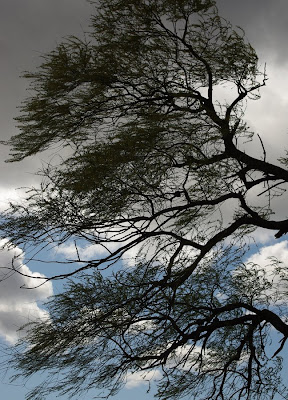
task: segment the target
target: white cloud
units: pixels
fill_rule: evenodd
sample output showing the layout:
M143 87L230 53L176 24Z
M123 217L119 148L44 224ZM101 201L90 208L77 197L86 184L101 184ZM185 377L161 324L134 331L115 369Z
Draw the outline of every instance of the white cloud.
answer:
M269 63L267 70L268 78L267 85L261 89L261 99L257 101L249 101L245 117L248 121L250 126L258 133L260 134L267 152L268 161L272 160L275 161L281 155L283 155L287 142L287 135L288 117L287 113L288 99L288 81L286 72L287 70L287 64L283 65L278 65L274 63ZM259 140L258 143L258 150L261 155L261 145Z
M256 253L250 256L248 260L246 261L251 262L257 264L263 267L263 266L267 265L267 260L268 262L269 257L274 257L278 259L280 261L284 263L288 261L288 242L287 240L279 242L273 245L263 247Z
M108 247L110 251L114 251L119 247L120 247L119 243L108 243L106 248L103 246L98 244L90 245L86 245L82 246L78 244L75 247L75 243L68 242L59 246L55 250L57 254L62 255L66 258L72 260L77 260L79 255L80 260L89 260L107 256L109 253L107 249Z
M275 237L274 236L276 231L269 230L262 228L257 228L256 230L249 235L254 243L259 245L260 244L267 244L273 240L275 241Z
M147 381L155 381L161 379L162 375L160 371L158 370L153 370L151 371L141 371L133 373L128 374L126 379L127 379L125 387L128 389L131 389L143 385L147 384Z
M111 253L124 246L129 244L129 240L125 241L119 234L118 241L112 242L107 241L107 244L103 239L103 245L99 244L95 244L81 245L81 243L77 243L76 247L74 242L65 243L56 248L55 249L56 254L61 255L70 260L77 260L79 256L81 261L88 260L104 258ZM135 259L144 245L140 244L132 247L131 249L127 250L123 256L123 259L128 266L135 266ZM149 254L153 255L153 251L148 249L149 246L147 245L144 252L147 259ZM132 229L131 232L132 235Z
M44 309L40 308L37 302L42 301L53 294L52 285L50 281L37 288L37 286L41 281L33 279L37 276L45 276L39 273L33 272L23 263L24 259L24 253L17 247L14 249L4 249L0 251L0 336L8 342L12 344L16 342L19 337L18 329L25 324L39 318L46 318L48 315ZM15 272L11 269L13 260L13 264L14 268L19 270L21 274ZM0 248L4 245L6 241L1 239Z
M18 189L14 189L0 186L0 211L4 211L9 207L9 203L12 202L17 202L22 199L25 198L26 189L22 188Z
M259 272L258 279L264 279L268 281L271 286L265 290L265 294L271 298L271 301L277 303L286 301L288 290L288 240L282 241L273 245L261 247L258 252L251 255L245 263L248 269L250 268Z

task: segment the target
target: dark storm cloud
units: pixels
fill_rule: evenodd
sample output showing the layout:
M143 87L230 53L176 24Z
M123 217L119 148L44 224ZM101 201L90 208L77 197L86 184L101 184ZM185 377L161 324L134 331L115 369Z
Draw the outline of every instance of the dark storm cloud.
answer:
M218 0L217 3L220 15L231 21L234 25L238 25L244 29L247 37L250 42L257 51L263 60L268 59L274 60L277 63L288 63L288 46L287 42L288 22L288 0L277 0L273 1L269 0Z
M1 0L0 27L0 54L1 58L0 69L0 139L6 139L17 132L13 118L17 115L17 108L26 96L27 81L19 77L24 70L33 70L41 62L40 55L53 49L63 36L72 35L82 35L88 28L92 6L85 0ZM8 149L1 144L0 151L0 202L2 197L1 188L16 187L30 182L34 177L26 172L36 171L39 161L35 158L24 161L21 166L14 164L4 164L4 160L8 157Z
M1 67L0 81L1 79L1 105L2 123L7 123L7 114L15 114L15 107L13 110L13 104L18 103L23 99L23 89L27 83L18 77L24 70L33 69L39 63L41 54L51 50L62 37L71 34L79 35L83 34L83 30L87 30L91 8L88 3L84 0L1 0L0 27L0 41ZM10 136L11 132L1 129L1 136ZM3 114L6 118L3 122Z

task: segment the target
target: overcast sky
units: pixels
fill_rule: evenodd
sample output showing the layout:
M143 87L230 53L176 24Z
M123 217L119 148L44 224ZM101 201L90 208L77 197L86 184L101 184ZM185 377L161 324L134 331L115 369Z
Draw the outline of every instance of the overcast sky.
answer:
M0 18L0 51L1 57L0 70L0 104L1 108L0 129L0 139L7 139L18 131L13 120L17 113L17 108L26 95L27 82L18 76L25 70L33 70L40 61L41 54L53 49L63 36L72 35L82 35L88 28L90 15L93 7L84 0L0 0L1 9ZM288 62L287 34L288 30L288 0L218 0L219 14L245 29L248 38L259 54L262 65L267 62L268 83L262 91L262 99L248 106L247 118L252 129L261 134L266 148L268 158L275 159L277 153L283 155L283 147L288 147L288 76L287 72ZM18 277L5 280L0 286L0 334L5 341L11 343L15 340L16 327L31 315L40 315L44 312L37 306L36 299L41 300L53 292L51 286L43 287L33 293L17 288L26 283ZM17 197L16 187L32 185L35 180L33 173L39 165L39 157L31 158L19 164L8 164L4 162L8 155L8 149L4 146L0 146L0 209L4 208L4 202L9 198ZM27 389L2 385L1 389L3 398L20 400L24 398ZM0 266L5 266L12 257L6 253L0 253ZM279 209L284 215L288 203L283 201L278 204ZM283 245L281 257L288 259L288 247ZM135 392L129 391L122 397L127 399L135 397ZM152 395L146 393L143 386L143 399L153 399ZM264 236L263 245L271 245L268 241L269 237ZM130 386L136 385L135 380L130 380ZM16 318L15 308L21 313ZM42 271L36 265L34 271ZM139 400L142 395L136 394ZM115 396L120 400L122 395Z

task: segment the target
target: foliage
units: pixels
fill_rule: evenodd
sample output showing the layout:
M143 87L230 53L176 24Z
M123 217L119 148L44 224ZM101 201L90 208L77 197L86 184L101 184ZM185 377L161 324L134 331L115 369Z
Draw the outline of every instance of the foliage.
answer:
M280 382L281 361L280 354L288 334L285 303L287 277L285 267L273 264L275 279L282 278L281 290L261 268L242 263L251 232L258 227L276 231L275 237L279 238L288 231L288 219L273 218L272 198L283 193L288 177L285 158L280 165L267 162L265 149L259 159L248 154L243 143L254 138L243 120L243 106L245 101L259 98L259 88L265 84L266 76L259 71L257 56L241 30L234 30L230 24L219 16L213 0L99 0L93 20L91 34L84 40L70 38L45 57L38 71L24 75L32 80L32 96L25 101L18 120L21 131L8 142L12 147L11 161L17 161L55 146L68 148L59 165L50 165L42 171L43 181L41 188L31 190L26 202L13 205L3 217L2 232L16 245L60 244L75 241L77 267L73 272L60 274L50 279L74 277L68 281L64 292L53 297L48 304L51 319L31 324L13 364L27 377L40 370L51 371L51 380L31 393L31 399L37 399L53 390L76 395L95 387L114 395L122 386L128 373L160 368L163 375L158 388L159 399L176 399L189 395L191 399L271 399L277 393L288 396ZM77 247L84 241L98 248L99 259L82 260ZM269 355L270 332L273 328L280 334L281 344L275 354ZM219 88L227 88L235 95L232 101L219 98ZM137 256L127 261L133 250ZM106 274L114 266L114 273Z

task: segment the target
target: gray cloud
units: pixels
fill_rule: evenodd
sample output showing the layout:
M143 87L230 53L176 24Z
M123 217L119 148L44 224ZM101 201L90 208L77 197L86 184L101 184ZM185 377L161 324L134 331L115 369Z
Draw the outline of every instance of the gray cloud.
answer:
M63 36L74 35L82 35L88 28L92 7L86 0L2 0L0 18L0 52L1 56L0 71L0 139L7 139L17 132L13 118L18 114L17 108L27 95L28 82L20 77L24 70L34 70L41 61L41 55L53 49ZM29 173L36 171L40 163L38 158L31 158L20 165L16 164L4 164L9 152L7 147L0 145L0 187L8 189L16 186L31 185L36 179Z
M236 0L218 0L217 3L221 15L231 21L233 24L241 26L245 31L248 38L251 43L258 51L263 59L267 61L274 59L278 63L287 63L288 59L287 40L288 14L288 4L287 0L255 0L251 1L247 0L242 1Z

